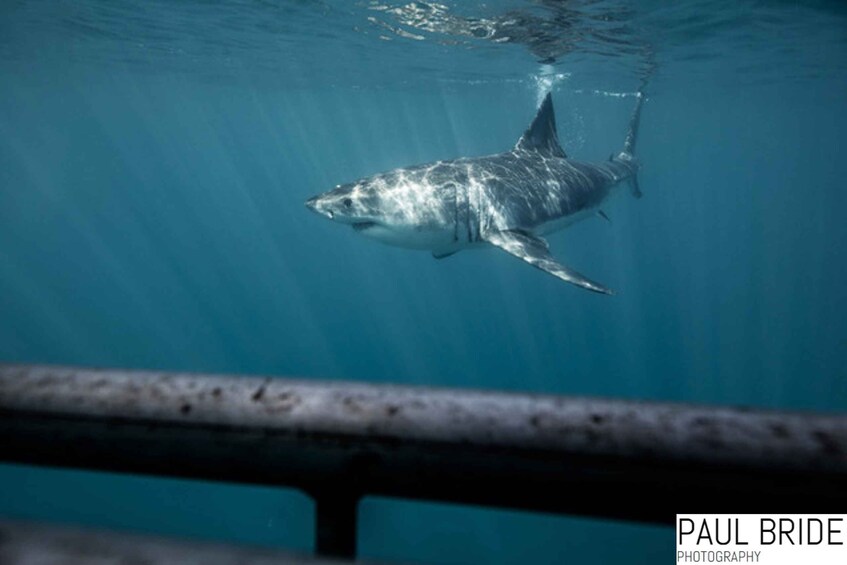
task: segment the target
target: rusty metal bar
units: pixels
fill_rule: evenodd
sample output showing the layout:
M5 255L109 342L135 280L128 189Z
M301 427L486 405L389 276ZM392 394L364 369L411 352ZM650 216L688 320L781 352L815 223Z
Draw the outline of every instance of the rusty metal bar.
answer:
M0 365L0 461L298 487L309 493L321 493L331 486L339 497L377 495L425 499L672 524L675 512L840 512L847 504L847 417L669 404L336 382L34 366Z
M173 540L156 536L142 536L113 532L51 526L23 522L5 521L0 520L0 562L4 565L31 565L40 564L89 565L93 563L129 563L149 565L270 565L291 564L328 565L337 561L316 561L312 556L302 556L266 549L237 547L224 544L193 541Z

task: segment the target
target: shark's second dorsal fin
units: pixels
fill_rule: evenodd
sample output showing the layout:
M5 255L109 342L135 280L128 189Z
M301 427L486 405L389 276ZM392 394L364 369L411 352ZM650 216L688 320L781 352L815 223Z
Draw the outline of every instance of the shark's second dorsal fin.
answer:
M515 146L516 150L536 151L552 156L563 158L567 157L559 143L556 128L555 117L550 93L548 93L541 104L534 119Z

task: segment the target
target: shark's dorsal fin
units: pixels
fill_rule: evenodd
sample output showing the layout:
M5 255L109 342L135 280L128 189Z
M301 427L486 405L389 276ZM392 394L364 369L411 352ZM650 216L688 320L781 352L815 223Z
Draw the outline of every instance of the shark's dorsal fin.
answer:
M516 150L536 151L551 156L565 158L567 157L559 143L556 128L555 117L550 93L548 93L541 104L534 119L515 146Z

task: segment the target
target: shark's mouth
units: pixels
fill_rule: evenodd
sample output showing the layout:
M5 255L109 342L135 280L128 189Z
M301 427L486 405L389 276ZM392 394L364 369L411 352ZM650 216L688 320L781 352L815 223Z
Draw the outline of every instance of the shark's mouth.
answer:
M376 226L377 224L371 221L365 221L361 222L357 222L352 225L353 229L360 232Z

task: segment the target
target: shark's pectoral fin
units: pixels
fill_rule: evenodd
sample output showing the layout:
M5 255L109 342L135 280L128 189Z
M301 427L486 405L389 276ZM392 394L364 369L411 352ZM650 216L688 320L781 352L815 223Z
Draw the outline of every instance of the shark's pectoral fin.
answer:
M604 211L600 210L597 211L598 216L599 216L604 219L608 222L611 223L611 219L609 217Z
M605 294L615 294L609 289L592 281L575 271L555 261L549 252L548 244L545 240L524 232L510 230L493 232L484 235L487 241L510 254L523 260L539 269L547 272L560 279L592 291Z
M436 259L442 259L453 255L459 251L457 250L454 250L445 252L434 251L432 252L432 256Z

